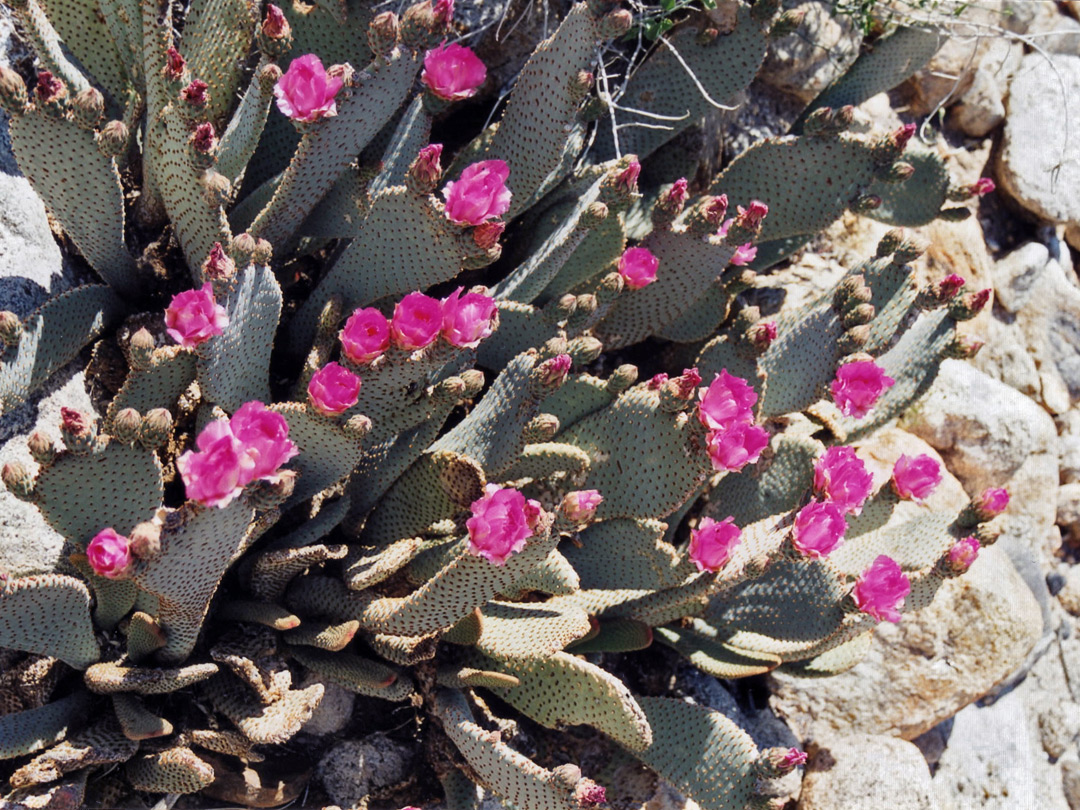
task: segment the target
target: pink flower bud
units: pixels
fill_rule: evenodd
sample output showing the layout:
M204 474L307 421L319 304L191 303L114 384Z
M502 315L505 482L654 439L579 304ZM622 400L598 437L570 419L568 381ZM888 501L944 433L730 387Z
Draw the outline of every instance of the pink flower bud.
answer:
M955 571L960 572L967 571L977 558L980 547L979 541L973 536L967 536L957 541L949 550L947 557L949 566Z
M430 144L420 149L417 157L409 169L410 175L417 185L427 193L434 189L442 175L442 169L440 159L443 148L443 144Z
M938 292L942 300L948 300L953 298L966 283L965 279L961 276L957 274L950 274L941 280L938 284Z
M653 376L647 383L647 388L650 390L659 390L668 380L670 376L666 373L662 372Z
M452 20L454 12L454 0L437 0L433 7L432 12L433 17L436 23L448 27Z
M281 414L269 410L262 402L251 401L244 404L234 413L229 422L233 434L243 445L244 451L254 459L253 479L276 480L279 468L300 452L295 444L288 439L289 425Z
M183 347L191 349L220 334L229 323L228 316L223 306L215 303L211 284L207 281L200 289L186 291L174 296L165 312L165 320L168 334Z
M63 433L78 437L89 435L93 430L93 421L89 415L76 409L70 408L65 406L61 408L61 429Z
M475 245L483 250L490 250L496 246L500 237L504 233L506 226L505 222L499 221L489 221L481 224L475 227L472 234L473 241Z
M185 61L181 54L173 47L169 47L166 52L167 58L165 72L166 78L175 81L181 80L186 67Z
M908 579L894 560L881 554L858 578L852 594L854 600L859 609L880 621L884 620L896 623L901 619L898 608L902 606L905 597L910 593L911 587Z
M540 382L547 387L558 387L564 383L572 366L572 357L568 354L560 354L541 363L537 368Z
M831 385L831 392L835 403L844 415L859 418L865 417L871 410L886 388L894 384L895 380L885 375L884 370L871 360L849 362L839 367L835 378Z
M679 178L674 183L671 188L667 193L670 204L674 207L680 208L684 205L688 198L688 184L686 178Z
M336 362L329 362L313 375L308 386L309 401L314 409L325 416L339 415L357 403L361 382L360 378Z
M110 579L122 579L129 573L133 561L128 538L119 534L112 528L106 528L97 533L89 543L86 550L87 559L94 572L100 576Z
M996 188L995 182L990 177L982 177L970 186L970 193L975 196L981 197L987 194L994 192Z
M176 466L185 485L186 497L207 506L223 508L233 501L253 478L256 462L253 456L245 451L243 443L233 434L228 421L216 420L208 424L199 435L196 442L199 452L189 450L176 459Z
M58 79L50 71L40 71L37 75L37 83L35 89L35 93L39 102L44 103L52 102L57 100L65 94L66 88L62 80Z
M814 490L826 500L833 503L843 512L856 515L860 513L863 504L869 496L873 483L872 477L861 460L857 456L853 448L845 446L834 446L828 448L816 462L814 474Z
M292 60L287 71L280 78L274 88L277 107L286 116L296 121L311 122L337 114L335 97L345 82L339 77L331 77L324 68L319 58L314 54L307 54Z
M459 287L446 298L441 300L442 314L442 335L451 344L460 348L475 348L481 341L492 333L497 317L497 308L493 298L476 292L470 292L462 296L463 288Z
M201 80L194 80L180 90L180 97L191 106L196 108L200 108L206 105L208 101L208 84Z
M510 170L504 161L495 159L475 163L467 167L456 182L448 182L444 188L443 194L446 201L445 210L447 218L456 224L475 226L492 219L500 217L510 209L511 191L505 186Z
M395 307L390 326L390 335L395 346L409 351L426 347L436 339L443 324L443 314L441 302L420 292L414 292L405 296Z
M632 160L627 167L619 173L616 179L616 187L621 190L627 193L635 193L637 189L637 184L641 169L641 165L637 160Z
M456 101L473 96L486 79L486 67L470 48L455 43L443 44L426 52L424 59L424 69L421 76L421 80L434 96L447 101Z
M921 502L931 495L942 479L939 463L928 455L923 454L913 458L902 454L894 464L892 483L893 490L900 498Z
M377 309L370 307L354 311L339 334L345 356L352 362L358 365L370 363L384 353L390 346L390 325L385 316Z
M796 514L792 532L792 544L799 553L808 558L816 558L825 557L839 545L846 531L847 525L841 511L834 503L812 500Z
M271 39L282 39L287 37L291 34L290 26L281 9L277 6L273 4L267 4L266 9L266 13L262 25L262 31L265 36Z
M634 247L626 250L619 259L618 266L618 271L626 286L631 289L640 289L647 286L655 281L658 265L658 258L646 248L640 247Z
M916 130L916 124L906 124L891 133L890 138L896 146L897 150L902 152L906 147Z
M690 399L698 389L702 381L700 374L696 368L684 369L683 374L671 380L676 385L674 393L681 399Z
M766 322L759 322L750 327L748 331L748 338L750 342L758 352L763 352L767 350L778 334L776 322L772 321Z
M219 242L215 242L201 268L203 273L204 277L215 280L232 278L236 271L236 265L232 258L227 255Z
M980 522L989 520L1004 512L1008 507L1010 498L1008 491L1004 488L991 487L984 490L978 497L973 500L972 504Z
M688 550L688 555L699 571L719 571L730 559L734 549L741 541L741 529L734 524L734 518L730 516L719 522L707 517L702 518L697 529L691 530L691 539Z
M719 471L738 471L748 464L756 463L769 441L769 433L759 426L745 423L737 423L726 429L710 431L707 435L707 449L713 468Z
M204 154L210 153L217 145L217 140L214 129L213 124L209 122L205 122L198 125L190 138L193 148L197 151Z
M752 409L757 400L757 394L745 379L731 375L724 368L715 378L706 391L701 394L698 416L703 425L712 430L726 429L737 423L748 423L753 421Z
M789 748L783 759L783 767L792 771L795 767L803 765L807 762L807 754L795 748Z
M472 516L465 522L469 535L469 553L483 557L498 566L504 565L509 556L524 549L527 540L533 533L527 512L527 503L523 494L514 489L503 489L489 483L485 488L485 495L471 504Z
M578 803L579 807L588 808L606 803L606 793L605 788L584 778L579 784L575 791L575 797Z
M567 520L576 524L588 523L594 518L596 511L603 499L598 490L582 490L568 493L562 500L560 510Z
M705 204L703 208L703 215L708 222L718 227L724 219L728 205L728 199L726 194L723 194L710 198Z

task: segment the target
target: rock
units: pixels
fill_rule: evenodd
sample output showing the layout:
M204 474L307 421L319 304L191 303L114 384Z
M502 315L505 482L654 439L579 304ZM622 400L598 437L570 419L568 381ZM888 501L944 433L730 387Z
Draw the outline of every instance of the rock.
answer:
M1064 576L1064 584L1056 595L1057 600L1064 609L1073 616L1080 617L1080 566L1069 566Z
M761 80L808 103L832 81L846 70L859 54L862 34L850 16L833 14L825 3L814 0L793 7L806 13L803 24L792 34L772 42L766 59L758 75Z
M1050 260L1049 249L1039 242L1029 242L998 261L993 267L993 277L995 300L1010 313L1016 314L1031 298L1033 290L1037 287Z
M937 810L930 773L917 747L908 742L887 736L856 734L829 738L817 744L804 778L798 810L834 810L838 808L887 807L891 810Z
M1059 450L1059 471L1062 484L1080 482L1080 433L1069 432L1062 432Z
M1064 16L1059 16L1051 32L1037 39L1039 46L1046 51L1051 53L1070 54L1074 55L1080 52L1080 21Z
M1080 762L1074 761L1068 761L1063 764L1062 769L1062 773L1063 791L1070 810L1080 810Z
M936 767L947 745L952 726L951 717L910 741L920 750L928 766L932 769Z
M985 343L973 361L974 367L994 379L1002 382L1028 397L1038 397L1042 390L1042 381L1034 360L1026 348L1018 329L1005 323L991 314L983 329L970 330Z
M376 733L359 740L347 740L336 745L325 754L317 766L316 773L328 795L335 803L344 807L352 807L374 790L396 784L405 779L414 757L413 750L382 733Z
M1080 732L1080 705L1070 700L1063 698L1046 706L1038 715L1038 724L1041 744L1047 756L1056 760L1062 756Z
M1002 189L1025 209L1050 222L1066 224L1080 222L1080 163L1069 158L1075 152L1075 144L1065 142L1065 131L1073 132L1066 123L1066 116L1071 113L1071 101L1080 96L1080 56L1057 54L1048 61L1043 55L1034 53L1025 57L1012 83L1007 107L1008 112L996 168Z
M855 732L895 735L909 740L921 735L987 692L1019 666L1042 634L1040 607L1004 552L994 546L984 549L966 576L944 582L931 606L915 614L905 614L899 624L881 623L865 659L849 671L828 679L805 679L782 673L770 674L771 705L801 739L815 739L826 734Z
M1080 529L1080 483L1067 483L1058 488L1056 524L1076 535Z
M307 722L301 727L301 731L317 736L322 736L336 733L342 730L350 721L355 700L355 694L333 683L318 678L314 673L309 671L298 688L305 688L315 683L322 683L324 687L323 697Z
M981 68L976 70L970 87L960 102L952 107L950 113L950 122L966 135L979 138L986 136L996 128L1005 118L1005 110L1000 87L989 71Z

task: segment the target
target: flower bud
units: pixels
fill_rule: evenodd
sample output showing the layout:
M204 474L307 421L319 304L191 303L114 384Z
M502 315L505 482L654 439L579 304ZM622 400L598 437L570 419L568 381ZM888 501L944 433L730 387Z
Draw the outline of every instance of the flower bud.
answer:
M132 554L139 560L145 562L151 561L159 556L161 549L160 537L162 528L150 520L136 525L129 535L129 548Z
M592 89L595 83L595 75L591 72L585 70L581 70L571 78L569 86L569 94L571 99L575 104L582 102Z
M637 381L639 373L637 366L630 364L623 364L616 368L607 379L606 388L607 392L613 397L619 395L634 385Z
M174 83L183 83L186 69L186 64L184 59L180 53L173 47L168 47L166 54L166 64L164 68L164 75L167 80Z
M11 493L17 498L24 501L32 500L35 481L29 470L21 462L6 462L0 472L0 479Z
M724 242L729 245L743 245L754 241L759 235L763 220L768 213L768 206L761 201L753 200L747 207L737 206L737 214L733 221L729 223L724 231Z
M552 414L542 413L532 419L523 432L523 437L526 444L544 443L550 441L558 431L560 426L558 417Z
M865 277L860 274L845 277L838 285L833 297L833 308L842 316L858 306L869 303L872 299L872 292L865 282Z
M1010 499L1009 492L1004 488L992 487L984 490L979 496L972 500L971 505L980 522L985 522L1001 514L1007 509Z
M466 383L466 389L463 396L467 399L472 398L479 394L483 388L485 381L483 372L478 369L468 369L457 375Z
M273 254L271 243L265 239L260 238L256 240L255 247L251 256L251 260L254 264L261 265L268 265L271 263Z
M29 437L27 443L29 451L33 459L44 468L53 462L57 454L57 449L53 441L48 435L41 431L34 431Z
M220 242L215 242L201 268L203 277L212 281L223 281L234 277L237 269L234 260L226 254L222 247Z
M252 263L253 255L256 251L257 245L255 238L249 233L245 232L237 235L232 238L229 248L229 252L236 265L240 267L244 267Z
M126 152L129 142L129 129L123 121L114 120L105 124L95 135L95 141L99 151L107 157L119 157Z
M633 16L630 11L623 9L610 12L600 19L599 28L601 39L616 39L622 36L628 32L633 24Z
M959 321L969 320L977 316L985 307L989 301L991 293L991 288L986 288L977 292L958 296L949 301L948 308L950 316Z
M662 228L671 224L682 211L688 198L687 183L686 178L678 178L667 191L662 194L653 207L651 217L655 228Z
M209 205L213 208L223 207L228 204L232 196L232 183L222 174L212 169L207 169L203 174L201 179L204 197Z
M284 56L291 49L293 41L291 27L282 10L274 4L266 4L266 14L258 31L258 43L260 50L270 58L275 59Z
M258 479L250 483L245 489L245 496L249 505L260 512L276 508L286 501L293 493L297 477L296 470L280 470L273 479Z
M103 95L97 89L90 87L76 94L71 102L72 120L83 129L92 130L98 125L104 116L105 106Z
M194 80L180 90L180 98L189 106L194 110L202 110L207 104L209 99L208 84L201 80Z
M533 373L533 377L542 387L550 392L562 386L566 380L572 365L571 355L563 353L544 361L536 367Z
M603 344L596 338L590 335L584 335L576 338L569 342L567 350L571 357L574 365L584 366L596 360L603 351Z
M718 196L706 196L693 206L685 218L688 227L693 234L700 236L710 235L716 232L723 222L727 211L728 199L726 193Z
M0 341L6 346L17 346L23 333L23 325L21 320L15 313L8 311L0 311Z
M870 327L867 323L849 328L837 341L837 347L840 353L844 355L848 355L861 352L869 340L870 334Z
M761 752L755 769L760 778L768 779L779 778L792 772L798 767L806 764L807 754L795 748L768 748Z
M754 324L747 330L746 335L748 341L758 353L762 353L766 351L777 336L777 325L775 321L770 321L764 322L760 321Z
M875 309L873 305L869 303L860 303L850 308L842 317L842 323L845 329L856 326L868 323L872 320L875 314Z
M7 67L0 66L0 105L9 115L14 116L21 114L25 111L28 103L28 96L25 84L21 76L15 71Z
M132 367L138 370L145 370L150 367L155 346L155 341L151 333L144 327L138 330L132 335L129 345L129 360Z
M370 418L362 414L356 414L347 419L341 427L346 436L355 441L361 441L370 431L372 427L372 422Z
M946 564L949 570L954 573L963 573L967 571L977 558L980 546L976 537L969 535L959 540L950 548L945 557Z
M945 350L945 356L957 359L970 359L976 356L981 349L985 344L985 342L971 335L961 334L954 335L954 336Z
M369 25L367 37L370 49L377 56L388 56L397 45L399 33L399 22L396 14L389 11L375 16Z
M61 407L61 434L68 451L79 454L88 453L94 446L97 436L97 428L96 424L90 415L72 408Z
M425 51L436 46L446 38L453 9L453 3L440 0L434 5L428 0L407 7L400 21L399 28L401 41L408 47L417 51Z
M138 437L143 417L133 408L125 408L118 412L113 419L111 434L118 440L124 443L134 443Z
M218 143L213 124L209 122L203 122L196 127L189 139L189 141L196 152L206 155L212 154L216 150Z
M633 200L638 196L637 182L641 171L641 166L635 156L626 156L620 164L609 170L601 185L601 199L609 208L614 213L625 211Z
M577 297L571 293L567 293L557 299L551 301L544 306L543 313L545 320L552 324L563 323L567 321L573 313L577 302Z
M582 490L568 493L562 500L559 507L559 514L573 525L578 525L591 522L595 516L596 510L604 499L597 490Z
M263 66L258 72L258 79L262 92L268 95L272 93L274 88L280 80L283 74L282 69L276 64L270 63Z
M861 214L865 214L873 211L879 208L883 202L880 196L872 194L862 194L853 199L850 204L850 208L854 213Z
M55 113L62 113L66 107L67 101L67 88L63 81L55 77L50 71L40 71L37 76L37 83L34 90L36 103L43 108Z
M606 220L609 214L609 208L604 202L596 201L587 206L579 218L578 223L578 227L586 230L591 230L597 228L600 224Z
M161 407L148 411L142 420L138 433L137 439L146 449L154 449L166 443L171 435L173 423L171 412Z
M425 195L430 194L436 189L442 177L442 169L440 159L443 148L442 144L430 144L420 149L417 157L409 167L405 180L407 186L413 193Z

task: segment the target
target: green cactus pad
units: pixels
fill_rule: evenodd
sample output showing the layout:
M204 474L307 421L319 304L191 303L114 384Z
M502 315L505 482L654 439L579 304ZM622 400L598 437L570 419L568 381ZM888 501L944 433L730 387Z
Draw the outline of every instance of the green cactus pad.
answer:
M904 182L894 183L877 180L867 189L867 193L876 195L882 199L881 207L867 213L870 218L896 226L915 227L927 224L936 218L946 202L950 179L942 159L938 154L927 149L909 148L904 155L904 161L915 167L915 173Z
M354 693L391 700L405 699L413 690L411 679L381 662L346 653L329 653L308 647L296 647L291 649L291 653L298 661L321 677Z
M844 332L843 324L826 296L815 303L780 318L777 322L777 337L758 361L765 379L764 391L758 405L758 417L774 416L802 410L828 393L828 385L834 378L840 355L837 341Z
M264 60L260 60L225 131L221 134L214 168L236 187L241 181L256 149L268 116L273 98L272 89L259 73L269 64Z
M573 478L585 472L589 466L589 456L583 451L571 445L557 442L546 442L526 445L517 461L499 477L506 481L515 481L527 478L537 480L549 478L560 473L565 473Z
M299 473L296 485L288 504L297 503L343 480L357 467L362 457L361 441L353 437L341 426L333 420L319 415L308 406L297 403L277 403L270 409L283 415L289 425L289 439L297 445L300 453L289 465Z
M177 401L196 378L196 359L194 353L179 346L171 346L155 350L152 356L150 367L144 370L132 369L124 385L110 404L107 413L104 426L107 432L111 427L112 421L118 412L126 408L133 408L141 414L155 408L165 407L173 411Z
M155 793L180 794L196 793L211 784L214 779L214 771L211 766L196 756L188 747L173 747L157 753L140 755L126 764L124 773L134 789Z
M609 215L595 228L589 231L579 243L573 253L564 262L559 272L542 292L538 299L543 304L569 292L577 291L584 285L614 265L625 250L627 238L622 216Z
M805 661L789 662L782 665L779 670L802 678L819 677L829 677L843 673L858 664L869 652L873 639L873 632L866 632L823 653Z
M80 724L90 708L90 701L86 692L79 692L37 708L0 715L0 760L9 759L36 752L64 739L72 725Z
M137 591L136 586L129 580L118 580L105 578L95 573L89 563L76 557L73 563L90 584L94 597L94 622L96 626L106 630L113 630L119 622L134 607Z
M108 718L70 737L52 748L38 755L28 763L11 774L8 781L13 787L22 788L53 781L68 773L86 768L126 761L137 751L138 743L124 736L115 720Z
M421 538L405 538L384 547L353 546L345 560L344 579L350 589L359 591L383 581L408 564L421 550Z
M761 653L750 654L745 651L734 648L715 633L706 634L695 632L695 628L709 626L700 620L693 620L687 625L671 625L655 628L655 636L658 641L676 650L702 672L717 678L731 679L762 674L776 668L781 662L780 656Z
M112 696L113 707L124 735L129 739L138 741L167 736L173 733L173 726L169 721L154 714L145 708L141 700L133 695L124 693L119 693Z
M668 324L658 332L658 337L678 343L696 343L711 338L719 330L720 326L728 317L732 296L721 284L715 282L707 287L703 295L674 321Z
M128 87L128 72L124 63L128 56L120 53L96 3L91 0L48 0L43 5L46 14L66 47L104 90L106 95L115 104L124 100Z
M435 658L439 638L439 634L433 633L423 636L412 637L382 634L375 634L367 638L369 646L381 657L393 663L403 666L411 666Z
M212 663L196 664L174 669L145 668L124 666L113 662L93 664L84 674L84 680L88 688L96 694L112 694L124 692L132 692L143 695L164 694L173 692L210 677L218 671L217 665Z
M499 314L499 328L494 334L482 342L478 350L478 358L481 365L490 368L503 368L515 357L533 347L539 346L557 334L558 326L551 322L544 311L534 306L513 301L499 301L497 305Z
M481 634L475 646L478 650L491 658L502 661L515 661L519 659L541 659L553 655L590 631L590 625L587 614L579 607L570 603L549 604L539 603L515 603L492 601L481 607Z
M182 51L192 76L208 83L208 102L203 114L221 132L227 116L235 104L240 91L246 58L253 39L255 28L254 8L244 0L193 0L186 13Z
M282 637L291 645L299 645L310 646L333 652L337 652L343 649L351 642L359 628L359 621L354 620L345 622L336 623L313 621L305 622L299 627L285 632Z
M347 549L344 545L310 545L299 548L288 548L264 552L257 556L252 567L250 582L250 587L253 593L264 600L271 601L282 597L291 579L313 566L331 559L340 559L345 556Z
M641 650L651 646L653 639L653 630L649 625L632 619L614 619L597 623L595 634L585 638L571 646L568 651L575 655L600 652L605 653L617 653Z
M90 593L82 582L72 577L56 574L41 574L12 580L5 589L0 589L0 646L55 657L77 669L83 669L99 659L100 655L89 613Z
M616 518L593 524L579 533L580 546L565 543L560 549L581 577L582 587L588 589L643 589L671 587L680 583L684 578L680 572L679 558L674 548L663 539L667 524L655 520Z
M570 594L580 589L580 580L574 568L566 558L556 548L540 564L537 568L525 574L515 581L515 587L523 592L536 591L556 596Z

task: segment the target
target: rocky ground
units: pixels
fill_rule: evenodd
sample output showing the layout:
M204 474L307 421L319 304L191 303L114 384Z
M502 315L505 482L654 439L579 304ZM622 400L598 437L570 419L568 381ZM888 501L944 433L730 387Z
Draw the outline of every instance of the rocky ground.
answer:
M962 223L936 223L921 230L932 246L922 261L927 275L963 274L973 286L994 288L995 305L969 324L987 344L973 362L947 361L927 400L863 449L883 472L901 452L938 454L950 472L936 497L960 499L991 486L1007 486L1013 498L998 545L984 551L967 577L949 581L932 607L895 625L882 624L864 661L841 677L809 681L783 675L731 687L683 666L672 674L677 691L735 717L763 745L802 745L812 755L804 774L792 774L777 787L796 810L832 810L889 807L895 810L1080 810L1080 316L1080 285L1074 265L1080 233L1080 2L980 0L959 19L941 21L952 36L930 65L898 91L868 101L863 112L876 119L932 120L937 139L923 144L946 155L955 180L994 176L1000 192L983 200L977 217ZM778 43L746 103L722 131L736 133L722 146L729 153L760 137L781 132L797 111L858 54L860 35L848 21L833 19L813 0L803 31ZM80 271L58 248L43 208L15 167L0 125L0 308L26 314L48 296L81 282ZM381 738L337 742L315 772L331 799L346 808L370 789L402 780L413 754ZM794 280L827 287L843 267L870 254L884 227L852 216L838 223L814 250L762 283L779 291ZM35 509L0 491L0 557L15 574L48 568L61 550L61 539L42 523ZM32 402L0 420L0 463L27 455L25 438L36 426L56 434L59 406L92 407L76 363ZM352 695L334 689L305 730L324 737L340 733L352 710ZM647 810L693 810L697 805L645 779L633 805ZM0 61L13 58L10 22L0 6ZM761 293L761 300L791 307L798 296Z

